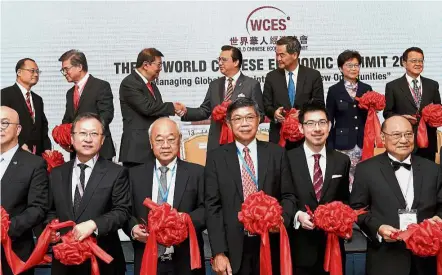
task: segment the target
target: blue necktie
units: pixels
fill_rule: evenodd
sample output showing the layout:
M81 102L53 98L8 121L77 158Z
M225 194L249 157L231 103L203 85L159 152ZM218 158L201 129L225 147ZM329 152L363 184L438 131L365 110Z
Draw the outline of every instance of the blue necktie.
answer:
M293 107L295 99L295 85L292 76L293 76L293 72L289 72L289 78L288 89L288 93L291 105Z

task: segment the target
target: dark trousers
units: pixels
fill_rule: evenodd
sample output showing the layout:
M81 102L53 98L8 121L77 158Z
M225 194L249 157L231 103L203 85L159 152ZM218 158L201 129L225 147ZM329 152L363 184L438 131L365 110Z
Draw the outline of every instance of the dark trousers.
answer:
M178 275L178 273L174 272L174 268L173 263L171 260L165 261L158 260L157 269L157 275Z
M260 261L260 236L251 237L245 236L243 246L243 253L242 257L241 266L237 274L235 275L259 275L260 273L259 265Z

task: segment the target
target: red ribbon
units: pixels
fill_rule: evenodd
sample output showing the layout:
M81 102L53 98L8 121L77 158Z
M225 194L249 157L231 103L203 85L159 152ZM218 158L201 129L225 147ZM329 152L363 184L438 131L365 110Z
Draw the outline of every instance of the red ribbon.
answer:
M326 247L324 261L324 270L331 273L330 275L343 275L342 266L342 259L339 241L339 237L349 239L352 235L352 229L353 223L357 221L357 216L366 213L365 209L354 210L340 201L335 201L323 205L319 205L313 213L307 204L306 206L307 212L313 219L313 223L319 228L325 231L327 236Z
M5 253L5 257L7 262L13 273L14 274L18 274L18 270L24 266L24 262L18 257L12 249L12 241L9 236L8 234L10 222L9 217L9 215L5 209L1 206L0 210L1 222L1 243L3 247ZM2 274L1 263L0 264L0 274Z
M224 101L219 105L215 106L215 107L212 112L212 116L213 120L222 124L221 127L221 131L220 135L219 144L223 145L234 141L233 133L226 123L226 119L227 109L228 107L231 103L230 99L229 101Z
M52 134L54 141L58 144L64 149L69 152L72 152L71 145L72 147L71 138L71 131L72 125L73 124L70 123L66 124L62 124L57 126L53 129Z
M299 129L299 121L297 117L297 113L298 111L294 108L292 108L287 114L286 112L284 123L283 121L281 126L280 133L280 139L278 144L282 147L285 147L287 139L291 142L295 142L300 140L305 137L304 136Z
M47 153L46 152L42 154L43 159L44 158L47 163L47 172L49 173L51 172L53 168L57 167L65 163L63 155L58 151L56 150L54 150Z
M427 124L432 127L438 127L442 126L442 105L438 104L430 104L422 109L422 113L420 121L418 126L417 137L417 144L419 148L427 148L429 144L428 140L427 129Z
M286 229L283 223L282 214L282 207L276 199L266 194L262 191L260 191L248 196L242 205L241 210L238 214L238 218L241 223L243 223L245 229L252 234L257 234L261 236L260 251L260 275L272 275L271 255L270 250L269 229L279 229L280 235L280 262L281 274L292 275L292 270L290 246Z
M374 155L374 147L375 145L380 148L384 147L383 146L380 134L381 130L381 127L379 119L377 115L377 111L382 111L385 107L385 96L374 91L370 91L365 93L362 97L354 97L359 103L359 108L363 109L368 110L368 113L364 129L364 137L362 155L362 160L370 158Z
M181 243L189 237L190 249L191 270L201 268L201 259L196 232L190 217L187 213L179 213L176 209L172 208L169 204L165 203L160 206L152 201L150 198L146 198L142 204L151 209L148 215L148 225L147 225L149 233L142 260L140 273L141 275L156 274L157 272L158 250L158 243L167 247L177 245Z

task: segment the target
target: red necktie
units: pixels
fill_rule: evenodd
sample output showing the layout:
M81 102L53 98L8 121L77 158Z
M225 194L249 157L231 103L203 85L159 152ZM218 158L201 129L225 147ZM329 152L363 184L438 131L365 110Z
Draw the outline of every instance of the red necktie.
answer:
M155 96L153 89L153 88L150 82L148 81L146 84L147 87L150 92L155 99L156 99Z
M242 183L243 187L244 201L250 195L258 191L257 188L256 184L254 182L250 173L251 172L254 176L256 178L255 170L253 162L249 153L250 149L246 147L243 149L244 153L244 157L245 165L243 162L242 169ZM247 165L250 170L249 172L245 164L247 164Z
M320 200L321 196L321 191L323 184L323 179L322 172L321 168L319 164L319 160L321 156L320 154L315 154L313 155L315 160L314 167L313 184L316 197L318 201Z
M79 88L77 84L75 84L74 86L74 90L73 99L75 112L78 108L79 102L80 101L80 97Z
M31 117L34 122L35 116L34 118L34 113L32 107L30 99L30 93L29 90L26 94L26 104Z

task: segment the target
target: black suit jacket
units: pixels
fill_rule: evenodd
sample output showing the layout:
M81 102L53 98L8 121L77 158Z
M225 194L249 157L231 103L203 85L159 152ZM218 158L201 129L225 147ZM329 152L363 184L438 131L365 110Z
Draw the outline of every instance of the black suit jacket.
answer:
M414 115L418 113L420 114L423 108L432 103L437 104L441 104L441 100L439 92L439 86L437 82L421 76L422 88L422 98L419 110L416 106L405 75L386 84L385 92L386 104L383 114L385 119L393 115ZM418 154L433 161L435 160L435 154L437 151L437 137L436 133L437 129L427 125L427 132L429 144L428 148L418 149ZM415 132L417 130L418 123L414 125Z
M199 121L207 119L211 116L213 109L224 101L225 93L225 85L226 77L222 77L212 81L209 86L206 96L202 104L197 108L187 108L187 113L182 117L182 121ZM258 81L254 79L244 75L241 73L236 83L231 99L232 101L238 98L238 95L242 94L246 97L253 99L258 105L263 118L264 110L262 100L262 94L261 87ZM219 141L222 125L212 119L210 125L207 151L209 151L220 146Z
M48 136L48 122L44 112L44 106L42 98L31 90L32 99L35 115L35 122L33 122L27 107L25 98L17 84L12 85L14 86L7 87L1 90L1 106L7 106L15 110L19 115L20 122L22 129L19 138L19 145L27 144L30 150L32 151L33 146L36 146L36 154L40 156L46 150L51 150L51 142Z
M94 167L86 186L85 191L77 215L74 215L72 193L72 178L73 166L75 159L53 169L50 175L50 210L48 215L47 222L56 218L61 222L71 220L77 223L77 224L91 219L96 223L98 232L97 241L98 245L115 259L110 264L106 264L98 259L101 274L125 274L125 261L123 252L118 234L118 229L123 227L129 218L131 206L127 173L127 169L103 158L99 157ZM68 274L71 267L63 265L54 259L52 267L52 274ZM61 229L62 236L72 228ZM85 270L90 270L90 265L84 263Z
M200 250L201 262L204 263L204 255L202 235L201 234L205 227L204 192L204 168L199 165L183 161L178 158L177 165L173 207L179 212L188 213L192 220L194 226L197 233ZM129 173L133 208L132 217L125 227L125 231L128 236L131 236L131 231L134 226L141 223L142 219L148 221L147 216L150 210L142 204L146 197L152 198L153 174L155 163L155 159L151 159L149 162L129 169ZM173 262L176 274L205 274L204 264L200 269L191 271L190 266L190 256L189 239L174 247ZM139 274L145 246L145 243L133 240L134 254L134 274Z
M326 106L329 114L329 118L332 123L332 128L329 135L327 146L332 149L343 150L353 149L357 144L362 150L363 146L364 130L367 117L368 111L358 107L358 101L352 99L345 88L343 79L341 81L330 87L327 95ZM358 84L358 89L356 93L356 97L360 97L368 91L373 91L371 86L359 81Z
M150 160L152 151L150 146L148 130L151 124L160 117L171 116L175 114L173 103L169 102L163 103L161 94L156 85L152 82L155 98L154 98L140 76L134 71L123 79L119 89L121 109L123 120L123 132L121 142L119 160L121 162L144 163Z
M1 182L1 204L9 214L11 223L8 234L12 240L12 248L19 258L25 261L28 259L34 248L33 232L32 231L33 227L41 223L44 219L48 210L48 181L45 162L42 158L18 148L5 172ZM5 275L12 274L4 257L4 253L2 253L2 270Z
M347 204L349 200L349 178L350 160L348 156L331 149L326 149L326 168L321 195L320 202L317 201L306 158L304 147L302 146L292 150L287 153L290 165L290 169L297 198L297 210L306 212L306 204L313 211L320 205L336 201L341 201ZM326 235L324 231L318 229L308 230L302 228L294 229L291 225L289 232L291 246L292 258L295 267L310 267L319 263L322 265L324 257L326 244ZM345 264L345 253L342 240L341 243L341 254ZM331 178L335 175L336 178Z
M303 105L305 103L311 99L315 99L324 103L324 91L322 79L319 71L300 65L297 78L297 82L295 85L296 91L294 105L291 106L288 94L288 87L284 69L275 69L267 74L264 86L263 97L263 101L265 113L271 120L269 134L269 141L275 143L279 143L281 123L275 123L274 114L279 107L284 107L284 109L288 111L292 108L300 109ZM291 148L299 146L303 142L298 142L295 144L288 142L286 148Z
M66 108L62 123L72 123L77 115L86 112L91 112L99 115L103 120L105 124L105 139L102 147L100 151L100 156L111 161L115 154L115 150L109 126L113 119L114 115L113 96L109 82L96 78L89 74L89 77L82 92L79 103L79 107L75 111L73 101L74 87L69 89L66 94ZM71 158L75 158L75 154L71 154Z
M244 227L238 220L238 214L244 201L240 165L237 154L236 142L232 142L209 152L205 170L205 194L206 222L213 255L225 253L229 258L234 275L239 270L243 253ZM257 141L258 167L258 181L259 189L280 201L283 208L284 225L288 226L292 222L296 201L295 195L285 150L276 144L265 142ZM278 249L272 246L272 260L273 266L279 268L279 263L276 256ZM271 243L279 243L279 234L270 234Z
M420 274L436 274L435 257L421 258L412 255L403 242L388 243L384 242L379 243L376 237L379 227L384 224L399 228L398 210L406 207L404 198L388 156L384 153L367 160L357 165L355 175L352 192L350 198L351 207L357 209L368 207L368 213L359 216L358 223L362 230L368 235L371 240L368 244L367 259L367 269L368 275L386 275L409 274L411 261L414 263ZM411 159L413 175L414 199L411 209L417 209L417 221L421 222L436 215L442 216L442 175L440 167L429 160L413 155Z

